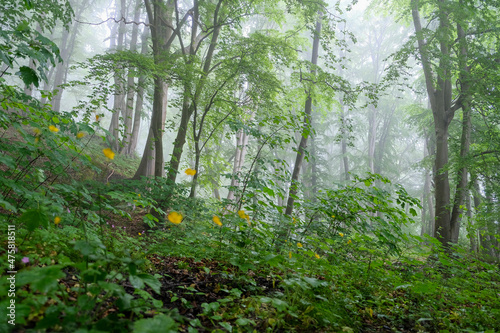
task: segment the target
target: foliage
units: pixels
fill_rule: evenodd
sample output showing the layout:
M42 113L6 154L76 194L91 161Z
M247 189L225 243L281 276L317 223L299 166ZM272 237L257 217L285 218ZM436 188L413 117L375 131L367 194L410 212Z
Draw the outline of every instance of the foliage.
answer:
M7 319L12 298L16 302L15 326L2 321L0 331L73 332L245 332L312 331L355 332L386 331L461 331L492 332L500 326L500 268L486 256L470 252L461 244L445 250L435 238L410 236L407 232L418 213L419 201L408 194L404 187L378 174L350 175L353 180L337 185L324 181L313 194L302 187L296 194L294 216L285 216L283 202L292 167L283 153L295 141L294 130L301 128L301 112L284 111L303 104L304 86L315 77L304 75L288 86L278 76L280 69L295 65L294 72L311 69L308 64L299 60L294 47L300 47L302 38L271 30L242 35L225 28L213 75L206 73L198 101L200 108L208 106L223 114L235 113L214 135L221 139L242 130L257 144L249 150L252 158L235 176L241 186L234 189L236 201L190 196L190 183L175 184L162 177L131 180L137 160L118 155L105 142L106 131L99 126L99 107L106 108L107 96L112 90L105 78L130 65L151 78L161 72L181 86L192 84L184 70L197 72L201 59L194 57L185 63L174 57L157 69L150 58L127 51L98 56L88 61L89 77L97 82L88 100L81 102L74 112L53 113L50 105L51 95L42 91L44 103L22 91L21 86L1 79L0 140L0 229L15 230L15 236L1 232L0 266L16 272L14 293L9 278L0 279L0 316ZM0 7L5 23L0 29L0 59L9 71L17 66L24 85L36 85L45 78L46 64L58 60L57 47L40 33L51 30L58 19L68 24L72 12L65 1L27 0ZM469 220L468 229L477 230L492 244L498 241L494 222L498 215L496 174L491 167L485 172L476 169L479 178L488 176L482 211ZM327 90L350 90L345 102L353 107L361 85L371 100L377 100L379 88L364 82L351 90L348 80L319 69L316 101L322 106L338 103ZM284 4L309 30L324 2L311 4L288 0ZM239 29L247 10L240 2L231 2L220 12L229 18L232 10L242 14L230 23ZM233 91L248 82L245 92L254 102L236 106ZM264 1L265 8L278 24L287 21L275 3ZM207 159L206 170L191 166L184 172L192 178L206 171L223 174ZM206 141L220 124L220 114L208 119ZM480 155L492 141L479 139L472 150ZM200 2L200 11L214 11L212 2ZM490 136L498 135L496 127L485 126ZM255 118L245 114L245 108L254 108ZM332 38L336 34L332 27L324 28ZM310 152L305 156L308 162L317 158ZM37 66L23 66L25 60L35 62ZM495 159L488 153L483 163ZM31 26L46 20L44 27ZM25 15L34 19L28 24Z

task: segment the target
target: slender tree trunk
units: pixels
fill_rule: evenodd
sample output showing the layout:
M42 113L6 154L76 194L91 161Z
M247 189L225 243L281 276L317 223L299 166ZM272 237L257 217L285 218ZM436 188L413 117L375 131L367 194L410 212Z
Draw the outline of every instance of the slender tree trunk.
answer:
M303 127L302 134L297 153L289 191L285 215L291 216L293 211L294 201L298 191L298 181L302 164L306 151L308 136L312 129L311 126L312 100L311 91L309 91L305 104L305 114L303 122ZM319 41L322 27L321 18L322 13L318 13L319 15L316 25L316 28L313 41L313 45L311 62L313 66L311 72L314 76L317 72L315 67L317 63L319 51Z
M119 151L119 137L120 115L122 114L125 102L125 96L123 92L124 88L121 76L119 72L115 70L114 79L115 88L113 104L113 112L110 123L108 141L112 149L115 151ZM120 52L123 50L125 27L123 21L119 23L116 40L116 51ZM118 5L118 0L116 0L116 17L125 17L125 0L120 0L120 5Z
M244 163L247 150L248 140L248 135L241 128L236 135L236 148L234 161L233 165L233 169L231 181L227 198L229 200L235 200L235 191L239 184L238 178L241 176L241 171Z
M377 131L377 117L378 111L372 103L371 107L371 111L369 117L369 122L368 145L368 150L369 168L371 173L375 173L375 168L374 164L375 160L375 151Z
M431 196L431 189L430 191L431 183L430 171L427 167L424 170L424 185L422 195L422 221L421 236L425 235L423 234L433 235L432 231L431 222L431 216L430 218L431 213L429 210L428 201ZM424 144L423 158L425 159L429 156L428 139L429 138L425 137Z
M465 37L465 33L460 24L457 24L457 29L460 48L460 59L459 57L460 68L461 94L466 97L462 104L462 109L463 115L461 141L460 156L460 162L462 165L458 171L457 180L457 187L455 193L454 203L450 222L452 234L452 242L457 243L459 235L461 215L463 211L462 207L467 191L468 177L468 173L466 165L466 158L468 157L469 151L471 131L471 111L468 100L469 88L470 87L468 75L469 70L466 61L468 52Z
M318 172L316 144L315 140L315 136L314 133L311 137L311 160L310 158L311 166L311 202L316 202L316 200L318 189Z
M466 197L465 201L467 210L467 217L470 228L468 235L469 235L470 245L470 249L472 253L476 253L478 252L477 231L475 226L474 219L472 212L471 198L470 191L467 191Z
M123 146L121 150L130 155L131 136L133 128L133 122L135 87L135 77L133 73L134 69L130 67L127 79L127 89L126 102L124 116L124 127ZM136 52L137 48L138 33L139 27L137 24L134 24L132 28L132 33L131 37L129 50L134 53ZM142 0L137 0L134 15L133 21L138 22L140 18L141 13L140 6Z
M194 95L190 94L191 89L187 84L183 87L185 88L183 105L181 113L181 119L176 138L174 141L174 147L169 164L168 181L173 184L175 183L185 144L189 121L194 111L194 103L197 103L200 95L204 88L216 48L221 27L219 20L219 12L223 2L220 0L217 4L214 13L213 24L214 28L209 47L207 51L203 65L202 72L196 85L196 89ZM197 30L198 20L193 20L194 22L192 26L190 50L189 52L190 56L194 56L197 50L196 46ZM198 1L194 1L194 15L198 17Z
M127 154L130 155L134 154L137 146L140 128L141 126L141 119L143 107L144 90L144 86L146 82L146 76L142 74L139 78L138 83L137 94L136 98L134 118L133 123L133 127L131 135L130 144L129 143ZM149 29L145 28L141 38L141 54L146 55L148 51L148 43ZM148 20L145 22L148 23Z

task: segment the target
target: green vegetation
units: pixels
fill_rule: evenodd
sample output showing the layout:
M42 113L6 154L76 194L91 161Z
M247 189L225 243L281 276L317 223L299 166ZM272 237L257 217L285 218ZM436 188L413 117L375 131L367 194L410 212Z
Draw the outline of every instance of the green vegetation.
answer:
M92 142L91 134L77 138L83 125L59 114L56 133L49 129L56 116L46 111L41 118L31 115L29 123L4 132L1 150L13 152L3 155L2 189L13 189L3 194L2 231L15 224L17 248L13 256L2 256L1 267L16 266L16 327L3 322L1 331L102 332L286 331L377 332L389 328L400 331L494 331L500 324L500 290L499 267L480 260L458 246L449 254L439 251L440 243L433 239L408 238L403 230L412 221L405 211L415 214L418 203L401 188L376 175L355 179L350 185L324 191L316 203L304 203L303 213L292 219L283 216L271 206L272 192L269 201L246 205L237 213L225 210L227 202L205 199L186 199L189 186L171 186L150 180L136 181L78 179L65 176L88 170L99 172L91 161L102 159L102 147ZM156 199L173 194L169 221L156 223L150 209L159 210ZM1 278L1 317L7 317L9 280ZM7 234L2 232L2 244L8 244ZM109 161L121 165L117 158Z
M462 1L412 2L410 7L393 0L390 10L413 18L416 34L404 45L383 46L381 36L376 50L355 52L371 54L373 70L348 68L347 54L356 38L349 32L336 30L346 22L341 3L286 1L188 1L114 1L119 19L110 20L110 53L95 55L71 68L82 72L80 78L67 83L69 51L76 44L77 28L69 29L95 1L26 0L0 3L0 265L0 332L154 332L497 332L500 328L500 287L498 199L499 124L498 113L498 29L488 27L497 17L498 7L488 1L462 11ZM400 96L388 93L410 68L411 55L421 56L425 80ZM67 110L61 98L63 89L87 95ZM374 59L393 47L392 64L385 73ZM137 156L141 124L150 114L143 156ZM406 152L421 144L426 158L414 162ZM440 28L420 26L421 14L440 21ZM430 111L416 101L425 89L432 100ZM361 137L362 112L368 113L366 145ZM355 156L356 145L369 152L367 156ZM136 52L142 22L142 52ZM178 113L168 119L167 104ZM341 146L337 155L328 152L333 145ZM171 151L169 164L164 163L165 150ZM403 30L390 24L380 30ZM438 91L443 91L442 102L436 101ZM136 23L129 33L124 24ZM397 112L408 113L397 122ZM424 177L413 175L418 167ZM134 23L126 19L133 11Z

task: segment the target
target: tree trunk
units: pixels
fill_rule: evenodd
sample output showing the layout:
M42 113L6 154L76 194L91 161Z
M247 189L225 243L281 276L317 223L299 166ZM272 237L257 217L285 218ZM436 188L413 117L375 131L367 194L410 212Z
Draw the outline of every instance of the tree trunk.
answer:
M451 218L452 242L457 243L459 234L461 216L463 211L462 206L467 192L468 176L468 172L465 161L469 153L471 130L471 111L468 100L469 88L470 87L468 74L469 70L466 61L468 52L465 37L465 33L460 24L457 24L457 29L460 48L460 58L459 56L460 69L461 95L466 97L462 104L463 119L462 128L460 154L460 162L462 165L458 171L457 180L457 184Z
M378 112L375 106L372 103L371 107L371 111L369 115L369 122L368 145L368 150L369 168L371 173L375 173L375 165L374 167L375 153L376 140L377 130L377 116Z
M169 164L168 181L173 184L175 183L182 155L187 133L189 121L194 111L194 103L197 103L200 95L204 87L211 65L217 44L221 26L219 19L219 12L223 1L220 0L215 7L213 19L213 25L214 29L212 33L210 44L205 57L201 74L196 85L195 95L191 95L191 90L188 84L184 84L184 99L181 114L181 119L176 138L174 142L174 147ZM189 52L189 56L194 56L198 49L196 46L198 20L194 19L192 24L191 41ZM194 1L194 16L198 18L198 1Z
M236 135L236 146L235 157L234 159L232 176L228 194L227 197L228 200L235 200L235 189L239 186L239 182L238 177L241 176L241 171L244 163L247 150L248 140L248 135L241 128Z
M305 104L305 113L303 122L303 126L301 138L298 148L291 181L285 215L292 216L294 201L298 191L298 181L303 160L306 152L307 142L309 134L312 130L311 126L312 100L311 91L309 91ZM317 63L319 51L319 41L322 27L321 18L322 14L318 13L319 16L316 24L316 28L313 41L313 45L311 62L313 66L311 70L311 74L315 75L317 71L315 67Z
M153 107L151 120L150 131L143 156L140 165L133 178L137 179L144 176L164 177L163 135L168 97L168 86L160 74L154 74L154 86ZM159 65L163 63L173 41L172 35L173 33L172 26L173 0L168 0L166 4L160 1L156 1L152 3L148 0L144 0L150 26L153 48L153 55L155 64ZM151 174L151 166L150 162L154 164L154 172ZM150 158L154 155L154 159Z
M144 90L144 86L146 81L146 76L142 74L139 78L138 83L137 94L136 98L134 118L133 123L133 127L131 135L130 144L129 143L127 154L130 155L134 154L137 146L140 128L141 126L141 119L143 107ZM141 54L146 55L148 51L148 41L149 31L145 26L141 39ZM145 22L148 23L148 20Z
M113 111L109 129L108 141L112 149L115 151L119 151L119 127L120 125L119 120L125 103L124 99L125 97L123 93L123 84L121 76L119 72L115 70L114 81L115 88L113 104ZM125 26L123 21L119 23L116 40L116 49L118 52L123 50ZM120 5L118 5L118 0L116 2L116 17L125 17L125 0L120 0ZM113 48L113 39L111 39L111 48Z
M130 146L131 144L131 135L133 128L133 118L134 108L133 110L135 91L134 87L135 81L135 77L133 73L134 69L130 67L129 72L127 79L127 92L125 109L124 118L124 127L123 146L121 150L122 151L129 155L131 154ZM135 23L132 28L132 33L131 37L129 50L134 53L135 53L137 49L138 31L139 26ZM136 6L135 8L133 21L138 22L140 18L141 13L140 6L142 0L137 0Z
M434 86L433 74L428 54L427 46L423 38L418 5L418 0L412 0L412 15L418 42L418 48L423 68L428 96L433 114L436 139L435 178L436 225L434 235L446 248L458 233L455 229L457 224L452 225L451 221L450 202L450 189L447 164L448 164L448 128L456 110L461 106L457 104L452 105L452 92L450 62L451 55L449 45L450 41L446 39L446 32L450 30L450 26L447 9L442 2L445 0L439 0L438 5L439 30L441 34L440 39L440 51L439 66L440 72L437 76L437 85Z

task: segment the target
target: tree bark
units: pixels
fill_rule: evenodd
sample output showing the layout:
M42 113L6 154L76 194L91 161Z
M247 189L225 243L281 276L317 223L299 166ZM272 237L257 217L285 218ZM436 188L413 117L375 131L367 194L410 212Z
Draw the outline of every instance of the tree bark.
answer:
M131 136L133 128L134 102L134 98L136 94L134 89L135 81L135 77L133 73L134 69L130 67L127 79L127 91L125 108L124 117L124 128L123 145L121 151L129 155L132 153L130 149L131 141ZM133 53L135 53L137 49L138 32L139 28L138 24L133 24L129 50ZM137 0L134 12L134 16L133 21L138 22L140 18L141 13L140 6L142 0Z
M455 230L452 230L450 205L451 199L448 171L447 167L449 154L448 151L448 128L456 110L461 105L457 104L452 105L452 98L450 54L449 42L446 32L450 30L450 26L447 10L443 0L438 0L438 11L437 16L439 19L439 45L441 54L439 61L440 73L436 77L437 84L434 86L433 74L430 61L428 57L427 45L423 38L418 5L418 0L411 0L412 8L412 15L418 42L418 48L424 73L427 91L434 119L434 127L436 136L435 179L436 225L434 236L447 248L454 238Z
M294 201L298 191L298 181L304 156L306 152L307 142L309 134L312 130L311 126L312 100L311 91L308 91L308 95L305 104L305 113L303 122L303 126L301 138L297 152L296 158L292 175L291 183L289 191L285 215L292 216ZM322 14L318 13L319 16L317 22L313 41L313 45L311 61L312 65L311 74L316 75L316 68L319 52L319 41L322 27L321 18Z
M115 88L113 104L113 112L108 132L109 132L108 141L111 147L115 151L119 151L119 136L120 116L123 111L125 95L123 93L123 83L119 72L115 70L114 81ZM116 41L116 51L123 51L125 26L122 20L118 26ZM120 0L120 5L118 5L118 0L117 0L116 17L125 17L125 0ZM113 48L113 37L111 40L111 48Z
M467 191L468 177L468 172L465 159L468 157L469 151L471 131L471 110L468 99L470 83L469 82L469 71L466 60L468 55L467 46L465 38L465 33L460 24L457 24L458 40L459 38L460 55L459 59L460 69L461 95L466 97L462 103L462 111L463 115L461 141L460 154L460 162L462 165L458 171L457 180L457 184L451 218L452 242L457 244L459 235L461 217L463 210L462 208Z
M55 72L54 81L52 85L53 89L58 89L58 92L53 96L52 103L53 110L60 113L61 107L61 100L64 89L60 86L66 82L67 75L69 67L69 61L73 53L76 37L79 31L80 25L75 21L69 30L63 29L61 41L59 48L62 61L56 65ZM75 20L80 20L85 9L88 8L88 0L78 2L74 1L70 2L75 13Z
M134 154L138 142L139 132L141 125L141 119L143 107L144 91L144 86L146 82L146 75L141 75L138 80L138 85L136 98L134 118L133 123L133 127L129 144L127 154L130 155ZM141 37L141 54L146 55L148 51L148 43L149 31L146 27ZM148 20L145 22L148 23ZM165 115L162 117L165 118Z
M217 44L221 26L219 19L219 13L223 1L219 0L214 10L213 23L213 30L211 40L203 64L202 72L196 84L196 90L192 96L190 86L187 82L184 86L184 99L181 114L181 119L176 138L174 141L174 146L169 165L168 175L167 177L170 184L175 184L186 139L189 121L194 111L194 103L197 103L200 95L204 87L211 65ZM197 34L198 20L194 19L192 24L191 41L189 49L189 55L195 55L197 51ZM198 18L198 1L194 1L194 16Z
M165 82L162 73L154 73L154 87L153 106L150 130L144 152L140 165L133 178L137 179L143 176L149 176L160 177L164 176L163 139L164 124L166 115L168 86ZM153 48L153 56L155 65L162 65L173 41L172 18L174 3L175 0L168 0L166 4L161 1L155 1L152 3L148 0L144 0L150 26ZM154 163L154 171L151 175L151 168L147 166L150 162ZM150 148L154 146L154 151ZM152 155L147 155L148 151ZM150 158L154 155L154 160Z

